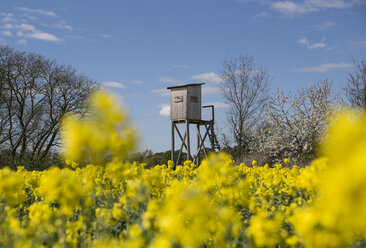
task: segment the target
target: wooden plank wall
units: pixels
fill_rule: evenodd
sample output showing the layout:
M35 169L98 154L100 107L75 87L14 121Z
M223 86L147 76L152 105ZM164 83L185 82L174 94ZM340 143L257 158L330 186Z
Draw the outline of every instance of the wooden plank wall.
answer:
M192 120L201 120L201 86L188 86L187 97L188 102L187 107L187 119Z
M171 89L171 121L184 120L201 120L201 86L188 86L186 87Z
M187 88L177 88L175 89L171 89L171 120L182 120L186 119L187 109L186 111L187 95Z

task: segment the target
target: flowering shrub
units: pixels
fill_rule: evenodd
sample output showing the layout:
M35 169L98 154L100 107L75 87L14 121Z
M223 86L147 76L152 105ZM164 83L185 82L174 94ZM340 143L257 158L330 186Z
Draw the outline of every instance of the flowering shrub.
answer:
M366 230L366 142L366 122L362 113L348 112L338 117L331 126L323 157L314 161L311 166L299 168L295 165L289 168L290 160L285 159L286 167L279 163L273 167L253 165L237 164L227 155L223 153L212 155L199 166L187 161L174 169L172 162L146 169L145 164L124 162L124 156L133 146L133 133L124 118L107 118L109 123L98 123L91 119L81 123L74 119L65 130L68 138L65 153L70 154L68 149L76 149L71 154L76 161L87 154L102 162L108 152L111 156L110 162L80 167L72 160L67 160L70 168L60 169L52 168L45 171L27 171L20 166L16 172L6 169L0 170L0 247L238 247L344 247L348 246L361 247L365 246ZM101 94L92 101L104 101L109 95ZM94 147L90 141L95 139L104 143ZM73 129L83 126L90 131L78 132ZM112 105L106 104L96 111L105 111ZM99 126L99 132L91 132L91 126Z
M285 157L297 163L307 163L315 158L318 154L318 146L324 139L324 132L327 126L327 120L331 113L331 111L337 107L337 97L332 97L331 90L331 85L325 80L317 84L302 90L296 94L286 94L279 90L276 95L270 98L268 108L258 134L259 144L259 152L265 154L268 160L272 162L279 162Z

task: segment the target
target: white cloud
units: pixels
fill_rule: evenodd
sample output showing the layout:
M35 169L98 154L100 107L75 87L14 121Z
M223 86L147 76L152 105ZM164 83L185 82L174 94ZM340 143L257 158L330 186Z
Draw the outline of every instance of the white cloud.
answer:
M340 8L338 9L349 7L352 2L353 1L346 0L348 1L342 0L308 0L304 2L306 3L304 4L309 5L320 8Z
M16 33L18 37L30 38L40 40L52 42L56 42L56 43L60 42L60 39L56 36L52 34L41 31L37 29L32 25L26 24L25 23L18 25L14 25L13 28L18 29L17 33Z
M137 85L142 85L145 83L143 81L139 80L133 80L129 82L129 83Z
M266 2L271 8L285 15L285 16L292 17L296 15L306 14L308 13L330 9L343 9L351 7L355 5L365 4L366 2L362 0L304 0L302 1L280 1L272 2L270 1Z
M99 37L106 39L112 38L113 36L109 34L103 33L98 34Z
M73 31L73 27L72 26L67 24L66 21L61 21L61 22L54 24L42 24L43 26L53 28L61 29L65 29L69 31Z
M11 37L12 35L13 34L9 31L7 30L3 30L5 31L2 31L2 34L6 36Z
M304 14L310 12L316 11L319 10L313 7L295 3L296 2L288 1L278 1L280 2L276 2L272 3L270 7L282 13L283 14L290 16L292 16L296 14Z
M206 95L204 96L211 95L216 95L221 94L221 90L220 87L213 87L205 85L203 85L202 88L202 95ZM158 89L154 89L149 92L157 96L161 96L165 97L170 96L170 91L166 88L162 88Z
M160 77L158 80L158 82L165 83L180 83L180 81L174 78L168 77Z
M33 9L25 7L17 7L18 10L25 12L31 13L35 13L40 14L45 16L56 17L56 16L55 12L51 11L44 10L40 9Z
M11 24L8 23L4 25L3 28L6 29L12 29L15 27L13 26L15 25Z
M27 17L28 19L33 20L33 21L39 19L37 17L32 15L24 14L23 16Z
M183 65L179 65L175 64L173 65L171 65L171 67L176 68L189 68L192 66L181 64Z
M311 44L306 37L305 37L298 39L298 43L303 44L309 49L325 48L328 45L325 43L326 37L323 37L321 41L321 42Z
M256 18L267 17L272 16L267 12L261 12L256 15L255 16Z
M164 104L157 106L160 108L159 115L165 116L169 117L170 115L170 104Z
M332 63L325 63L327 64L322 64L318 66L310 67L297 68L291 69L291 71L296 72L321 72L323 73L331 69L338 69L351 67L354 65L347 63L340 63L336 64Z
M1 14L0 12L0 16L7 16L12 17L15 15L11 13L6 13L2 12Z
M221 89L218 87L213 87L205 85L203 85L202 90L202 95L217 95L221 93Z
M121 83L113 81L109 81L107 82L102 82L101 84L107 87L112 88L118 88L122 89L127 87Z
M191 76L190 79L195 80L201 82L217 83L221 83L222 80L221 79L219 75L214 72L210 72L206 73L203 73Z
M336 23L327 21L325 22L313 25L312 27L316 30L323 31L328 29L336 25L334 24Z
M65 39L82 40L87 40L87 38L85 36L81 35L77 35L73 34L75 35L65 35L64 38Z
M149 92L157 96L162 96L167 97L165 96L170 96L170 91L166 88L162 88L158 89L154 89Z
M353 41L349 43L351 47L356 48L366 48L366 38L365 40Z
M3 16L3 19L2 17L1 22L15 22L15 23L19 21L15 18L13 17L15 16L11 13L0 13L0 16Z
M24 45L26 45L27 41L24 39L22 39L18 41L17 44Z
M5 17L1 20L7 22L0 28L6 29L5 33L2 33L7 35L11 34L9 33L14 34L18 37L26 38L58 43L61 42L61 39L55 35L41 30L35 26L27 23L28 22L26 18L20 19L15 19L13 13L0 13L0 15ZM47 11L39 9L32 9L24 7L18 7L17 10L27 12L21 15L27 18L33 20L38 18L28 13L36 13L48 16L56 16L55 13L51 11ZM49 25L51 24L41 24L47 27L57 28L61 28L66 29L71 31L73 28L64 21L58 22L60 23ZM24 43L24 41L21 42Z
M238 2L259 2L263 4L269 3L267 2L271 0L235 0Z
M229 108L230 106L229 104L222 102L212 102L208 103L202 104L202 106L207 105L215 105L213 106L217 109L224 108Z

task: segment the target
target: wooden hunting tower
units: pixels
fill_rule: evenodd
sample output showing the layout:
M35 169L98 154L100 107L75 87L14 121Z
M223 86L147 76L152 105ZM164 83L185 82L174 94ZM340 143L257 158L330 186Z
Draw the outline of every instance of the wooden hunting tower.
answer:
M201 86L203 83L198 84L190 84L172 87L168 87L171 91L171 114L170 116L172 121L191 120L201 120Z
M185 148L187 152L187 160L192 160L193 163L199 164L199 154L202 149L207 158L207 153L204 144L206 137L209 137L213 151L220 150L220 148L214 130L214 105L202 106L201 91L201 87L204 83L197 84L191 84L169 87L166 89L171 90L171 100L170 117L172 124L172 139L171 160L177 165L179 162L183 148ZM197 150L194 156L191 156L191 152L189 128L189 124L196 124L197 132ZM179 152L177 160L174 159L175 145L175 131L177 131L178 135L182 142ZM212 120L202 120L201 115L201 108L211 108L212 112ZM185 133L183 138L176 124L185 124ZM205 126L206 131L202 139L200 132L200 127L201 125Z

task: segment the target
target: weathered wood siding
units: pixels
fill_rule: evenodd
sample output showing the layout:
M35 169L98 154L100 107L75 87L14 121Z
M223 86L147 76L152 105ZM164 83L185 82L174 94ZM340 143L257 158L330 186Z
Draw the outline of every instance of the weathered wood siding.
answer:
M187 93L187 119L192 120L201 120L201 86L188 86Z
M186 115L187 113L186 109L187 97L187 88L177 88L171 90L171 112L170 117L171 115L171 120L182 120L186 119Z
M175 88L171 89L171 112L170 116L172 121L183 120L201 120L201 85L197 86L188 86L179 88Z

